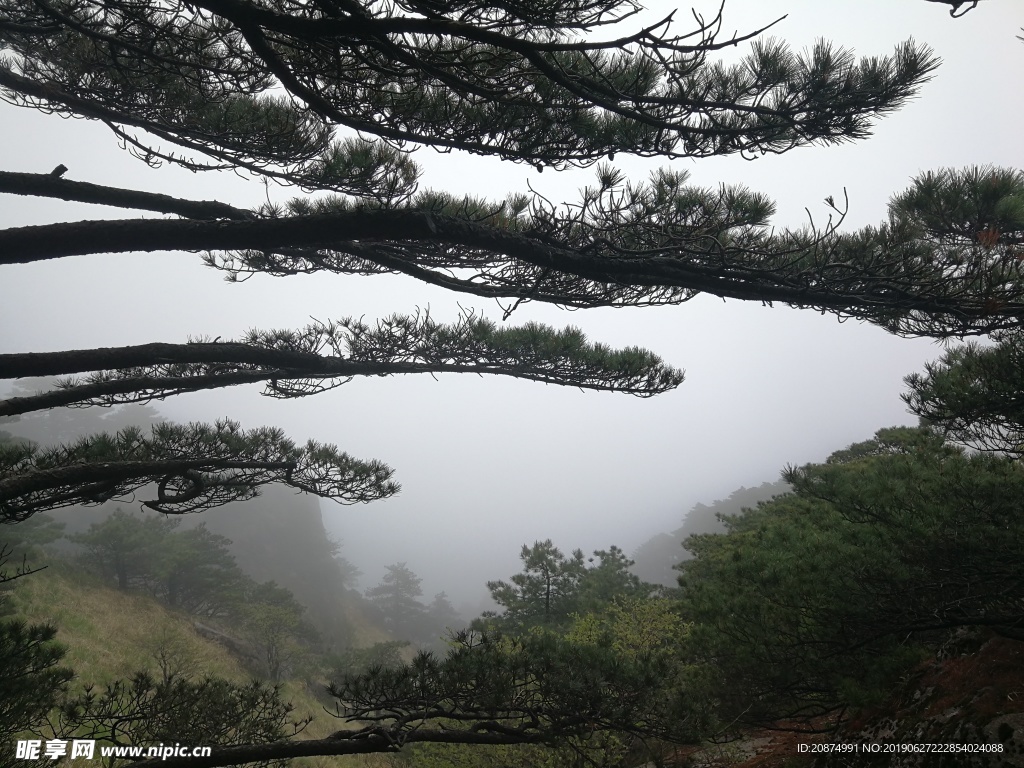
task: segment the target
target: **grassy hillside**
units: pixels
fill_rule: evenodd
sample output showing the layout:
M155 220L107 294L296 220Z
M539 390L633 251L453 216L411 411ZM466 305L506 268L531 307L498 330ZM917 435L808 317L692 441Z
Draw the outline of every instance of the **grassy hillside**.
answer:
M180 672L197 678L209 675L243 683L254 677L242 661L219 644L198 634L192 617L172 611L144 594L122 592L64 564L54 564L41 572L19 580L11 594L10 604L17 616L32 622L50 622L58 628L57 640L68 648L64 664L75 669L74 690L92 684L103 686L119 678L126 678L141 670L160 676L158 657L162 656ZM344 726L342 722L326 714L311 683L292 680L282 684L284 698L295 706L294 718L313 716L314 720L298 738L322 738ZM376 766L381 764L377 758L356 756L351 758L315 758L300 760L293 764L314 768L333 766ZM354 610L351 617L361 637L387 639L386 634L372 626L358 624L366 620Z
M170 651L188 660L190 673L223 677L239 683L252 677L227 650L197 634L190 617L172 612L148 596L123 592L100 584L92 577L64 566L53 566L20 581L13 593L12 602L19 616L33 622L50 622L58 628L58 639L69 649L65 663L74 668L80 681L103 684L144 669L159 675L156 656L160 650Z
M291 591L308 610L306 618L313 623L325 638L330 638L337 646L371 644L381 639L373 636L372 628L366 639L358 636L359 616L354 627L349 615L353 601L349 593L353 585L346 583L335 556L337 549L324 528L319 504L315 498L296 494L277 488L270 488L254 499L209 510L200 515L185 515L174 518L180 532L204 524L209 531L231 540L228 549L243 572L257 582L273 581ZM50 516L66 526L66 534L83 533L93 523L101 523L119 507L116 503L109 503L96 507L75 507L56 511ZM58 544L70 555L81 551L68 543ZM142 520L160 517L155 513L146 511L139 515Z

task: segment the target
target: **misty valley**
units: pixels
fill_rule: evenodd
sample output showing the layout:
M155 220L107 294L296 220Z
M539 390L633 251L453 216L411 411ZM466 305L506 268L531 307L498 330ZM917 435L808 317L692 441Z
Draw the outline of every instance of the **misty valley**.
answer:
M925 428L893 428L830 455L826 462L785 470L782 480L736 491L724 500L692 507L678 530L654 535L629 556L615 545L590 553L560 549L549 539L521 545L519 573L473 585L491 607L474 616L458 612L444 591L424 597L421 578L402 562L387 565L379 583L361 588L360 573L326 530L316 498L271 488L255 499L178 517L113 504L64 508L3 527L5 648L27 641L4 688L23 709L6 709L5 734L58 744L87 739L106 745L296 745L280 754L311 764L370 758L301 757L304 742L327 754L384 753L388 765L636 764L645 760L743 765L774 755L799 760L798 745L864 740L875 722L894 722L901 738L979 739L1014 747L1013 693L1021 682L1016 586L1024 479L1015 460L954 448ZM125 406L98 416L92 411L49 412L7 423L5 446L27 445L54 433L67 440L160 419L153 406ZM935 701L954 702L968 717L952 721L934 712ZM392 729L399 743L364 745L385 727ZM968 681L957 677L963 663L976 666ZM815 765L832 765L830 756L815 755Z
M1023 5L995 0L693 0L694 8L649 0L0 0L0 672L0 768L867 768L1024 767L1024 171L1021 166Z

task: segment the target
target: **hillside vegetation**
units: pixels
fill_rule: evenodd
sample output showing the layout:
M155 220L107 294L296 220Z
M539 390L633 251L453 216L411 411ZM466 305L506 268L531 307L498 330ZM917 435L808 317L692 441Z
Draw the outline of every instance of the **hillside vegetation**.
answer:
M68 651L62 662L76 672L68 690L73 696L90 687L99 692L117 681L128 680L141 671L158 680L165 676L193 679L218 678L243 686L258 676L250 661L197 631L195 618L166 607L153 597L140 593L125 593L67 564L51 563L44 570L16 582L17 588L10 591L8 608L12 617L32 622L51 623L57 630L56 638ZM323 738L346 725L326 712L322 680L285 679L280 682L281 700L292 704L289 721L311 720L297 738ZM373 757L354 756L338 758L302 758L295 764L312 768L320 766L358 766L375 764ZM353 610L354 632L360 636L387 638L386 633L361 619L358 612ZM80 759L69 764L96 765Z
M782 480L771 483L766 482L751 488L741 487L724 499L715 500L709 504L697 503L686 514L680 527L669 533L658 533L633 550L632 559L636 562L631 571L644 581L668 587L676 586L678 579L677 565L694 556L685 546L686 541L691 535L722 533L726 530L725 517L740 515L743 511L791 490L791 486Z
M929 414L929 424L878 430L871 438L835 451L822 462L784 469L785 488L743 489L716 506L716 530L691 533L681 544L692 556L675 564L677 587L644 582L621 549L561 551L550 539L521 545L521 572L486 584L499 609L478 618L440 654L427 650L438 618L451 615L443 593L424 605L419 577L401 562L361 596L346 585L352 571L326 536L316 507L269 496L253 507L186 519L114 510L72 533L50 570L16 580L7 607L29 624L0 621L0 641L9 667L23 664L30 674L4 693L21 704L12 722L0 705L0 727L142 745L166 741L216 745L218 766L302 756L304 746L289 738L298 722L301 739L322 737L340 726L322 714L322 703L341 702L359 729L314 746L320 754L367 749L414 767L632 768L649 763L819 765L824 761L792 750L805 741L778 738L779 730L813 739L874 743L945 741L975 745L973 756L892 758L890 766L1014 764L1024 749L1019 690L1020 644L1024 637L1024 592L1019 575L1024 552L1024 421L980 381L1023 359L1016 347L953 351L921 377L911 377L908 404ZM25 552L36 566L62 534L60 522L39 514L0 529L8 569ZM967 398L991 423L941 410L951 393ZM829 758L829 766L855 766L876 761L867 754ZM52 621L69 654L62 659L42 622ZM76 670L69 682L58 663Z

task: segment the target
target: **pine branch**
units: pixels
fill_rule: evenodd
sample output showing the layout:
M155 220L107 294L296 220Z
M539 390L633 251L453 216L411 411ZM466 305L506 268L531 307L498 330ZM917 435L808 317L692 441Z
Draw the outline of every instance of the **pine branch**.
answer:
M14 415L51 407L71 405L110 405L131 402L147 402L176 394L257 382L268 382L264 394L277 398L293 398L316 394L345 383L353 377L422 373L462 373L495 374L549 383L649 397L673 389L683 381L683 372L666 365L649 351L633 348L616 351L590 342L575 327L559 331L538 324L502 329L469 313L452 325L437 324L427 315L391 316L373 327L352 318L329 324L316 323L300 331L252 331L238 342L193 342L185 345L152 344L118 348L0 355L0 379L99 371L84 378L63 380L55 391L0 401L0 415Z
M445 659L422 653L412 662L396 669L375 668L364 674L349 676L329 688L339 700L338 716L363 728L339 731L324 739L228 747L213 746L210 757L163 760L173 766L216 767L263 760L309 756L393 752L416 743L495 745L562 742L602 731L654 737L677 743L693 739L691 718L661 700L665 669L656 662L624 663L602 648L570 643L550 635L513 639L459 633ZM134 765L155 767L156 761L144 761Z
M909 410L951 441L977 450L994 452L1016 457L1024 456L1024 340L1019 333L1003 334L996 345L985 347L972 343L951 349L938 361L926 365L925 374L912 374L904 380L910 390L902 396Z
M132 764L132 768L157 768L162 765L171 768L216 768L272 760L286 760L301 757L350 755L355 754L393 753L401 746L419 743L428 744L503 745L546 743L550 736L543 733L510 734L501 732L422 728L403 734L400 741L385 731L343 731L324 739L281 741L266 744L211 747L211 755L207 757L194 757L141 760Z
M874 118L900 107L928 77L938 62L927 48L908 41L887 58L855 60L851 53L822 44L803 57L774 42L758 46L745 61L730 67L709 66L708 55L761 35L770 25L720 41L721 13L685 34L671 33L671 18L606 40L586 40L578 33L622 23L640 9L634 2L575 4L537 14L524 6L389 6L366 3L272 9L241 0L221 0L111 8L59 0L12 0L4 19L15 66L0 70L0 83L26 105L103 119L143 160L175 162L197 170L232 165L308 188L345 188L345 172L316 179L332 130L341 125L384 140L400 151L410 143L489 154L542 167L587 164L618 152L671 157L780 152L815 141L834 142L865 137ZM213 159L213 164L167 152L123 131L128 125ZM283 87L296 106L266 95ZM571 15L575 6L587 7L581 18Z
M929 2L936 2L951 6L949 13L952 18L959 18L975 8L977 8L979 0L925 0ZM959 8L970 3L969 7L961 12Z
M44 449L18 444L0 446L0 521L23 521L35 513L76 504L96 504L131 494L151 483L157 483L156 497L142 504L157 511L177 514L205 509L258 495L260 486L275 482L342 503L367 502L396 494L400 487L390 480L393 471L381 462L360 462L330 446L310 442L299 448L279 430L265 428L245 431L235 422L224 420L212 425L194 423L185 426L155 423L148 438L137 428L127 428L113 435L105 433L84 438L73 444Z
M232 273L259 272L281 275L320 271L362 274L386 271L402 272L453 289L487 297L543 301L578 307L681 303L702 292L724 297L791 304L869 320L900 334L944 336L984 333L1021 326L1024 316L1024 286L1018 249L1013 241L947 250L926 242L917 224L901 221L838 238L808 233L785 233L768 238L741 232L736 244L730 243L728 230L694 231L689 241L668 238L656 220L647 225L622 224L605 233L570 218L551 223L552 235L530 233L442 214L408 209L361 210L250 221L169 221L147 220L92 221L8 229L0 232L0 264L22 263L74 255L139 251L251 249L207 261ZM450 271L474 269L471 278Z

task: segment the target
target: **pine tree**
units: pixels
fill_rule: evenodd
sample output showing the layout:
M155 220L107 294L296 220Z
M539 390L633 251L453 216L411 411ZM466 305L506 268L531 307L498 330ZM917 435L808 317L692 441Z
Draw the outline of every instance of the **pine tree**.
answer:
M423 594L420 577L410 570L403 561L386 567L386 572L379 584L366 590L365 596L378 611L386 628L399 640L419 641L427 619L426 607L420 600Z
M252 584L241 612L243 626L248 639L256 648L263 663L267 678L274 684L279 683L286 672L294 671L292 667L304 654L301 641L311 642L318 639L318 633L303 617L305 610L290 591L271 581L261 584Z
M0 547L0 688L3 692L0 702L0 766L13 766L19 763L15 756L15 745L17 737L27 731L44 725L49 714L56 707L74 675L73 670L59 665L66 655L66 649L54 641L57 631L51 624L31 624L8 615L13 612L8 602L11 583L30 571L23 567L7 568L12 551L6 542Z
M0 90L6 101L62 115L103 121L118 141L146 163L170 163L197 171L232 169L317 194L248 209L62 178L69 171L62 163L49 174L0 173L0 191L149 211L179 217L56 224L0 230L0 266L105 252L202 251L209 265L236 277L327 272L342 274L403 273L439 287L507 301L507 315L526 300L576 307L680 303L702 293L813 308L882 324L895 332L942 336L1017 327L1024 310L1018 263L1000 259L1010 246L996 235L993 244L968 248L980 258L965 266L934 259L935 244L909 219L852 236L825 231L773 232L771 201L744 188L705 190L688 185L684 171L657 171L646 183L629 182L608 163L597 166L597 183L564 208L517 193L501 201L417 189L419 174L406 149L423 145L500 157L541 169L611 162L617 153L669 158L777 153L816 143L864 139L875 119L901 107L938 65L930 50L910 40L889 56L856 60L851 52L822 41L804 55L782 43L755 39L750 54L731 67L710 60L718 50L756 38L762 31L720 40L720 16L678 34L667 19L644 28L627 28L638 5L631 0L508 3L324 0L314 4L240 1L0 0ZM673 389L683 374L643 349L610 350L575 330L530 325L510 331L470 316L448 327L434 323L426 314L390 317L375 325L347 319L291 331L256 331L238 339L0 356L0 377L73 376L53 389L0 404L0 416L59 406L142 402L175 394L261 381L272 398L294 398L336 387L353 376L476 371L646 396ZM466 640L448 659L348 683L338 690L355 714L379 718L362 731L340 732L334 738L219 749L206 764L389 750L410 742L543 743L561 734L612 728L667 735L651 710L652 670L628 669L580 650L522 645L514 648ZM100 503L157 484L150 508L179 513L251 497L263 483L277 482L344 502L383 499L399 490L388 466L355 460L331 446L297 446L276 429L244 430L237 423L155 425L149 434L130 428L44 450L24 445L0 447L0 518L9 522L72 503ZM421 727L435 712L456 713L467 728L456 733ZM539 676L530 663L540 657L555 660ZM522 708L510 706L510 691L522 690Z
M912 374L905 379L911 390L903 396L910 409L927 424L950 440L977 450L997 452L1019 459L1024 458L1024 338L1019 332L1001 336L994 346L985 346L973 343L952 348L938 361L927 365L925 374Z
M580 584L585 575L586 567L582 550L576 549L567 557L548 539L542 542L537 540L532 546L523 545L520 554L523 570L506 581L500 580L487 582L492 599L504 609L501 619L503 625L519 630L534 625L553 625L566 621L578 607Z
M201 523L194 528L174 532L167 536L153 559L150 586L154 593L171 607L185 611L192 615L213 616L235 613L239 605L245 601L244 591L248 581L229 550L231 540L211 532Z
M89 566L99 570L103 575L116 581L118 588L122 590L140 586L150 581L156 564L180 520L150 516L144 519L117 508L103 522L91 524L86 532L68 537L71 541L84 547L87 553Z
M1024 635L1024 587L1018 577L1022 548L1021 500L1024 496L1024 476L1017 460L965 451L947 443L930 429L901 427L879 430L872 439L833 453L826 462L787 469L782 475L794 490L726 519L727 533L692 535L685 544L696 557L679 565L683 615L693 624L686 643L714 681L720 717L752 724L794 718L809 718L883 700L891 694L893 683L949 637L951 629L981 627L1018 640Z
M488 613L476 624L481 627L494 626L516 633L538 626L554 629L563 629L574 620L575 614L605 611L617 599L628 600L648 597L655 587L642 581L628 570L634 563L614 544L607 550L596 550L591 558L585 558L581 549L575 549L567 557L548 539L536 542L531 546L523 545L520 554L523 570L506 581L498 580L486 583L492 598L504 611L500 614Z
M1002 453L1019 459L1024 453L1024 336L1019 328L994 333L995 345L971 343L952 348L938 361L927 366L924 374L912 374L905 379L910 391L903 396L911 411L952 441L979 450ZM946 169L920 177L914 188L894 203L900 210L917 217L942 244L946 260L966 270L981 260L1005 265L982 278L992 283L1012 284L1012 269L1019 271L1024 260L1024 171L990 167L977 167L959 170ZM992 310L1001 309L1000 300L992 299Z

